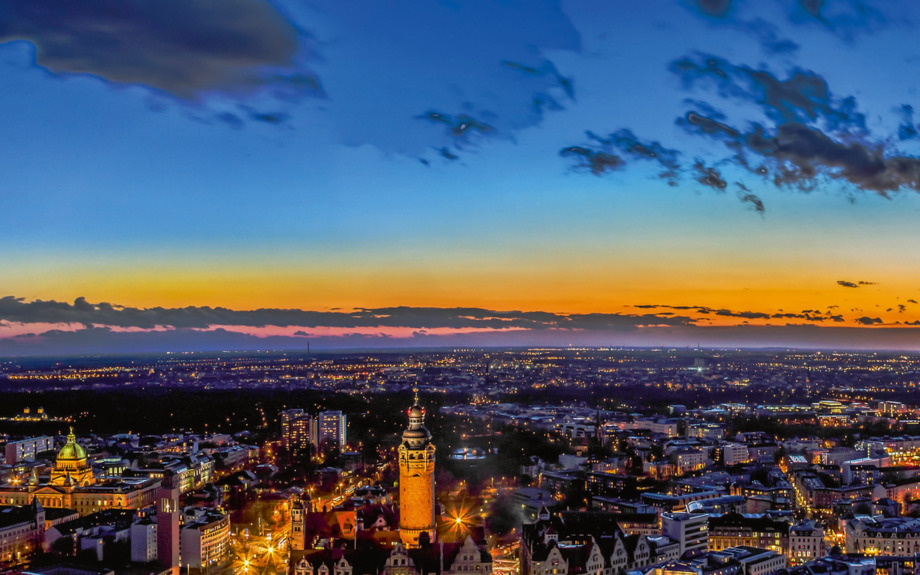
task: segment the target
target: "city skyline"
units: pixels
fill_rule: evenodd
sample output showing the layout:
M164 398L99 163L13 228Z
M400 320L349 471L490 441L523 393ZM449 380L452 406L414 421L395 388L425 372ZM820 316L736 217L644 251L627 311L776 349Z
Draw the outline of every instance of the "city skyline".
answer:
M920 10L907 2L777 0L765 3L702 0L664 3L652 14L627 2L480 2L343 6L327 2L164 2L132 9L106 2L25 4L0 0L0 83L7 135L2 148L5 193L0 201L3 257L0 261L0 356L199 350L391 348L454 346L673 346L920 350L920 232L915 222L920 204L920 139L913 108L919 85L911 73L920 56L912 40Z

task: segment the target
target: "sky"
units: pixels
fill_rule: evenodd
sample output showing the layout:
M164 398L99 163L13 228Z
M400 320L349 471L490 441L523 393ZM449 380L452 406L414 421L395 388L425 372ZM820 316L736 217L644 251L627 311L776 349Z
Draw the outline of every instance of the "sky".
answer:
M919 4L906 0L571 0L372 1L211 0L0 0L0 323L0 356L215 350L391 348L461 346L673 346L920 350L920 108Z

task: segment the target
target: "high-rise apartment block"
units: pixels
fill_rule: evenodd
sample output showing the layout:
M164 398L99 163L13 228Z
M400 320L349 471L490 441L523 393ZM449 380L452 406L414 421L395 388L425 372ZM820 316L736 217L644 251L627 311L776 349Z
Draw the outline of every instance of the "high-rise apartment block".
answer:
M347 442L347 416L340 411L324 411L314 417L306 413L301 409L292 409L281 412L281 420L282 436L285 447L293 453L302 452L312 445L318 450L328 444L341 450L345 449Z
M340 411L326 411L320 413L316 419L316 426L315 445L320 446L325 446L327 442L341 450L345 450L347 438L347 429L346 416Z
M312 442L311 437L311 429L313 425L313 419L301 409L292 409L281 412L281 428L283 445L292 453L299 453L305 451Z

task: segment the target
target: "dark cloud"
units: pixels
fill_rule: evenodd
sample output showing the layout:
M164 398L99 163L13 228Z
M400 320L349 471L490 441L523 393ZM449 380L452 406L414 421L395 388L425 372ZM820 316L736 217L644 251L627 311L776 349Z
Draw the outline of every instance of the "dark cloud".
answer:
M918 134L917 126L914 124L913 113L913 106L904 103L897 111L901 117L901 122L898 128L898 138L902 141L917 138Z
M707 167L702 160L697 159L692 167L695 179L699 183L720 192L726 191L728 184L719 170L713 167ZM741 182L734 182L738 188L737 195L738 199L744 204L749 204L750 208L761 215L765 213L765 206L762 200Z
M794 122L807 123L821 120L829 130L842 128L865 130L865 116L857 111L854 97L838 98L831 93L825 80L814 72L797 68L790 71L787 78L781 79L766 69L757 69L735 64L716 56L701 54L695 57L685 57L672 62L670 68L681 80L685 88L689 89L699 85L714 85L721 96L754 103L759 106L768 117L777 123Z
M722 177L720 172L716 169L711 167L706 167L702 160L697 160L692 167L697 176L695 178L698 183L721 192L725 190L728 184Z
M741 182L735 182L735 185L739 188L737 193L739 200L743 203L750 204L751 208L758 213L763 214L765 213L765 206L762 200Z
M437 149L439 155L446 160L453 161L460 159L458 153L468 146L474 145L480 137L496 134L496 129L493 125L477 119L467 114L451 115L436 111L430 111L417 118L432 124L443 126L445 135L451 139L451 147L443 146Z
M439 155L445 159L449 161L455 161L460 158L449 149L445 147L443 147L438 150ZM423 161L427 163L424 159Z
M697 342L722 332L752 343L758 341L743 334L778 334L776 324L765 331L738 332L736 327L714 327L707 318L726 317L741 320L799 320L813 326L844 322L842 316L816 310L770 313L699 306L638 305L633 307L649 311L637 314L625 313L564 314L536 311L499 311L480 308L422 308L405 306L322 312L293 309L237 310L203 307L140 309L77 299L72 303L40 300L30 301L10 296L0 299L0 324L35 325L36 333L0 339L0 355L26 355L38 353L121 353L144 351L265 349L304 349L307 340L326 348L432 345L558 345L560 341L590 345L659 345L671 336ZM290 328L291 336L261 336L239 332L241 327L262 328L269 326ZM902 332L884 342L916 340L916 331ZM881 319L865 316L854 321L861 325L881 324ZM310 328L338 328L335 335L319 335ZM69 329L48 329L40 324L68 324ZM388 332L386 328L406 328L410 331ZM853 332L850 337L864 345L864 340ZM843 334L828 326L826 334ZM141 331L125 333L124 328L134 328ZM800 340L786 339L784 345ZM800 323L796 328L809 327Z
M268 124L277 125L285 123L290 119L290 115L284 112L277 111L275 112L263 112L247 107L242 108L246 111L248 118L254 121Z
M887 155L881 145L837 140L817 129L797 123L787 123L779 126L773 134L756 125L750 133L746 134L742 143L744 148L763 157L772 168L774 181L777 185L794 187L804 190L814 189L822 180L839 180L853 185L858 189L872 191L884 196L906 187L920 192L920 158L901 155Z
M688 311L692 311L702 315L713 315L725 317L733 317L745 319L800 319L812 322L823 322L827 321L840 322L845 321L841 315L831 315L829 311L823 314L818 310L804 310L800 313L783 312L779 313L771 313L751 311L736 311L723 308L719 309L706 306L699 306L648 304L642 304L631 306L640 309L670 309Z
M861 141L844 134L836 139L818 129L796 122L782 123L773 132L756 122L746 134L707 117L691 112L677 122L689 132L711 136L722 141L733 154L735 163L754 174L771 179L776 186L811 191L826 181L835 181L852 186L858 190L874 192L885 197L904 188L920 191L920 158L888 152L882 143Z
M586 169L595 175L600 175L608 171L614 171L619 169L626 164L619 156L602 150L579 146L572 146L560 150L560 156L568 158L577 158L578 162L575 166L576 169Z
M865 281L861 280L857 282L860 285L877 285L877 282Z
M732 154L716 162L718 169L696 162L689 169L697 182L717 190L727 189L723 165L734 165L778 187L809 192L829 183L840 183L845 189L872 192L885 197L904 188L920 191L920 159L889 148L886 140L873 141L869 136L864 115L857 110L856 99L835 97L822 77L810 71L795 68L783 79L768 70L736 65L719 57L702 55L675 60L670 67L688 89L699 85L715 87L720 96L756 105L775 125L769 126L755 121L743 130L731 125L720 112L708 104L694 100L684 101L695 107L676 121L689 134L709 137L721 142ZM660 175L672 185L676 184L680 170L678 150L666 149L650 150L649 146L640 142L626 129L604 138L588 132L591 143L562 149L561 155L578 159L575 167L598 175L623 168L634 158L656 159L666 168ZM758 213L764 214L764 202L741 181L737 198Z
M609 171L614 171L624 166L626 162L622 156L626 156L632 159L647 160L658 163L662 169L658 176L672 186L676 186L680 168L679 152L665 147L656 141L642 141L630 129L621 129L606 137L602 137L589 131L586 134L591 143L587 145L566 147L559 152L562 157L576 158L577 162L574 169L586 169L597 176Z
M736 317L748 319L766 319L772 317L768 314L760 312L745 311L736 312L725 309L720 309L713 312L715 315L731 317Z
M724 19L730 16L734 9L734 5L732 0L686 0L685 3L687 6L703 15L711 18Z
M731 139L735 139L740 136L740 132L724 123L712 117L707 117L690 110L684 117L677 119L676 123L685 128L688 132L720 137L726 136Z
M858 33L876 30L888 24L888 20L884 14L869 3L862 0L834 0L830 2L823 0L797 0L796 7L792 15L793 22L803 23L818 23L831 32L846 40L852 40Z
M449 135L456 138L460 138L467 137L473 134L486 134L496 131L492 125L478 120L466 114L462 114L455 116L435 111L431 111L421 116L421 118L434 123L441 124L445 126Z
M912 299L908 299L907 301L908 303L917 304L918 302L916 300Z
M89 327L98 326L147 329L161 328L182 329L206 329L214 326L279 327L326 327L349 328L376 327L445 328L475 328L490 329L513 328L538 329L632 329L639 325L652 324L685 325L690 321L683 317L660 317L656 315L584 314L555 314L544 312L496 311L479 308L437 308L397 307L365 309L349 312L321 312L293 309L232 310L225 308L197 307L175 308L136 308L117 306L107 303L90 303L81 297L72 303L40 300L29 301L11 296L0 298L0 321L30 324L34 323L73 324Z
M849 281L841 280L837 280L837 284L843 287L852 288L858 288L859 286L857 283Z
M625 329L603 329L609 322L601 316L597 329L551 329L516 331L502 330L490 332L435 335L423 328L415 329L409 337L390 337L380 334L348 332L335 336L316 336L302 330L298 335L261 337L219 329L205 331L193 329L124 333L104 327L93 327L72 331L59 330L0 340L0 356L109 354L118 353L160 353L172 351L281 350L305 350L309 343L313 352L321 350L427 347L461 347L558 346L562 345L646 347L700 345L713 348L762 348L771 347L838 350L897 349L918 350L917 327L874 327L868 334L864 326L842 327L795 324L759 326L744 325L728 326L669 325L658 322L636 325L631 322ZM920 326L920 320L905 324Z
M56 0L21 2L17 0L0 0L0 43L25 39L35 46L37 63L55 74L89 74L114 83L142 85L184 100L196 100L211 92L244 93L266 88L275 88L286 93L316 92L317 82L303 83L305 75L293 69L300 47L298 30L268 2L263 0L158 0L154 2L126 2L118 0L86 0L79 2Z

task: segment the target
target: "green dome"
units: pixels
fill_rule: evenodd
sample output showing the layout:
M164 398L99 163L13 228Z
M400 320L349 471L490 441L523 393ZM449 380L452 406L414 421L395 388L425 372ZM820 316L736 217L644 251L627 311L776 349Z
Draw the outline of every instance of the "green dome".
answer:
M58 453L57 460L79 460L86 459L87 455L83 447L76 443L76 439L72 427L67 438L67 442Z

